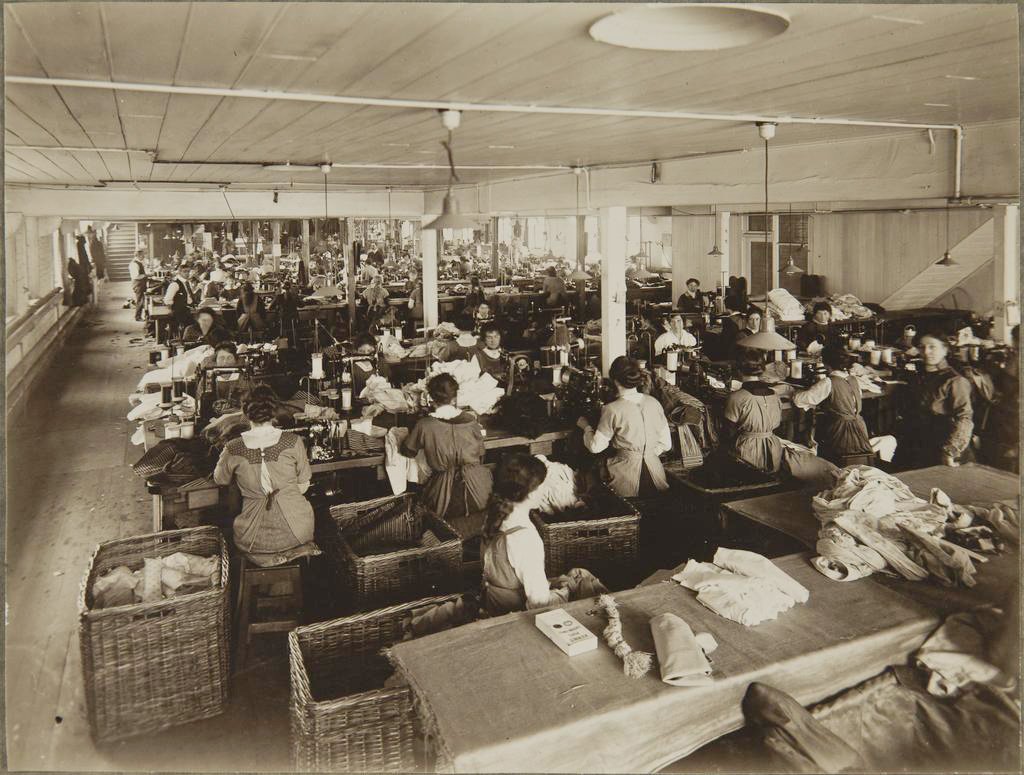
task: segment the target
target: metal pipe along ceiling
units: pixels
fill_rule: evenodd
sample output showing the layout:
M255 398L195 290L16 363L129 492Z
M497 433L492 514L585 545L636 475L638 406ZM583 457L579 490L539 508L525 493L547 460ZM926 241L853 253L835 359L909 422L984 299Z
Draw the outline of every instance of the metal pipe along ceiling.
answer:
M780 124L813 124L953 131L955 138L954 183L953 199L960 199L963 129L959 124L936 124L825 117L772 116L756 114L733 114L566 106L460 102L355 96L216 87L181 86L160 84L6 75L5 83L73 88L83 88L185 95L321 103L405 109L448 110L471 112L489 112L560 115L738 122L772 122Z

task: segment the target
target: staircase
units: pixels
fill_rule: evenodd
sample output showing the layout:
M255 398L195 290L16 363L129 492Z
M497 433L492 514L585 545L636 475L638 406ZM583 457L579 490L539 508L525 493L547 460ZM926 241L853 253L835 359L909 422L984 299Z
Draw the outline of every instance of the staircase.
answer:
M933 263L880 303L884 308L890 310L903 310L927 307L959 284L993 258L994 250L994 219L990 219L949 250L956 266L940 266ZM942 256L936 256L935 261L939 260Z
M108 229L105 244L107 267L107 274L111 281L126 281L130 279L128 265L136 250L138 241L137 226L134 222L113 222Z

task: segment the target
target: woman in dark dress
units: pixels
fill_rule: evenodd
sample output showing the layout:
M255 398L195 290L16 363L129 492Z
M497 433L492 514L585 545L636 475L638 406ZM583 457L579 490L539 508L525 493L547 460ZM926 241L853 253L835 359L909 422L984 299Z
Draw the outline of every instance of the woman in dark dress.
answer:
M420 419L401 445L400 450L405 457L415 457L422 450L433 474L425 486L422 497L425 506L451 523L464 539L479 536L483 523L483 513L491 493L492 474L482 463L485 451L482 429L475 414L459 410L455 405L458 389L457 381L450 374L438 374L427 382L428 392L435 405L435 410L429 415Z
M916 372L908 382L901 412L902 420L897 429L898 445L894 462L899 469L919 468L937 465L955 466L973 459L970 446L974 426L970 382L951 367L947 361L948 345L940 335L925 332L919 336L916 347L921 353L924 363L923 371Z
M240 333L250 333L257 336L262 334L266 327L266 309L263 301L250 282L242 286L239 300L236 305L237 319L237 325Z
M815 434L819 455L842 466L845 456L871 454L872 450L866 426L861 414L862 406L861 390L858 381L848 371L854 358L838 345L828 345L822 355L823 364L830 370L829 376L807 389L794 394L793 403L801 409L810 410L817 406L822 410L817 419Z

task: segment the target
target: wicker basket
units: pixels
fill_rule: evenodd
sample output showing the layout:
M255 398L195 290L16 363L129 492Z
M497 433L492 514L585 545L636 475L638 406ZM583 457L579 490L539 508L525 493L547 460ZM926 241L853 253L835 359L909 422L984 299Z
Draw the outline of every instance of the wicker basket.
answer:
M602 485L587 495L588 516L570 521L557 521L555 517L533 513L533 519L545 546L545 569L548 576L556 576L578 566L592 571L615 570L636 560L639 544L640 514L631 504Z
M325 539L325 553L348 597L347 603L351 610L366 610L388 604L402 602L427 593L440 593L458 590L461 581L462 541L452 527L416 504L414 494L405 494L356 504L344 504L330 508L335 527ZM377 554L367 553L374 542L400 541L416 542L428 528L440 541L430 547L420 546Z
M384 682L392 671L381 650L401 640L405 622L416 609L454 600L457 594L420 600L295 629L289 635L291 733L294 762L297 771L408 772L419 770L415 745L417 721L408 687L384 688Z
M150 732L220 714L226 704L228 688L228 597L229 567L226 543L214 526L156 533L100 544L95 552L81 586L79 634L88 716L93 739L99 743ZM145 557L164 557L177 552L220 557L220 577L214 588L169 599L93 610L92 585L97 578L119 565L139 570Z
M350 428L346 435L349 449L359 454L367 455L380 454L384 452L385 446L385 436L375 437Z

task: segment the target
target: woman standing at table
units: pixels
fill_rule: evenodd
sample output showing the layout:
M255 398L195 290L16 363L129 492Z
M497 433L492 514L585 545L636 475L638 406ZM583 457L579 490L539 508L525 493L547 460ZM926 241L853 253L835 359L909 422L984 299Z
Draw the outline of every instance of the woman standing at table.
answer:
M233 522L233 537L236 547L255 564L264 567L279 565L299 557L320 553L313 541L314 519L313 510L304 495L311 482L311 470L302 438L271 425L277 410L272 392L264 386L258 386L243 404L243 412L252 428L226 444L214 472L214 481L219 485L227 485L236 480L243 498L242 510Z
M498 465L483 527L483 606L489 615L497 616L512 612L556 605L608 592L601 582L586 570L575 568L552 582L545 575L545 555L543 542L530 518L530 511L535 507L534 494L545 479L547 468L541 460L524 453L512 453L503 458Z
M916 372L908 382L897 432L898 446L894 463L901 468L919 468L936 465L954 466L973 459L970 448L974 425L970 382L948 365L948 345L942 337L932 332L919 335L916 345L923 359L923 372Z
M831 344L826 346L822 354L823 363L829 370L829 376L813 385L808 389L794 393L793 404L802 410L812 410L816 407L823 409L816 425L815 432L819 456L841 465L844 457L851 455L869 455L873 453L867 429L861 413L862 407L861 389L857 379L848 372L855 359L839 345Z
M659 455L672 448L670 428L661 405L656 399L639 391L646 381L645 373L633 359L621 358L612 363L610 376L617 393L617 398L603 407L597 429L592 429L586 418L580 418L578 425L584 432L584 444L591 453L598 454L611 447L613 452L606 462L608 483L612 490L622 497L634 497L668 489L668 485Z
M431 414L419 420L400 446L401 455L415 458L420 451L424 452L428 466L434 473L424 487L423 502L434 513L450 522L464 539L479 535L483 521L482 513L491 494L492 474L482 463L485 452L482 429L475 414L458 409L455 404L458 392L458 382L449 374L439 374L428 380L427 390L436 408Z

